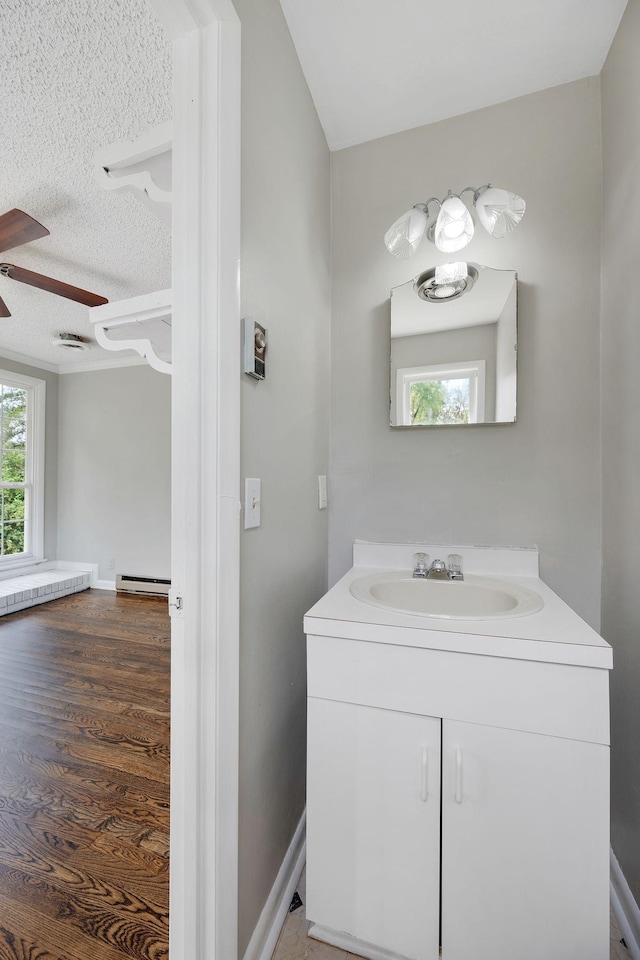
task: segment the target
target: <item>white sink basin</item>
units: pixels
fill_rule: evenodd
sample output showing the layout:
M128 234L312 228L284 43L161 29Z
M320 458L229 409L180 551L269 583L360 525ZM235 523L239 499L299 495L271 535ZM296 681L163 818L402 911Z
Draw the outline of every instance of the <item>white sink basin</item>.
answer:
M350 592L357 599L366 603L401 613L440 619L471 620L489 620L528 616L541 610L544 604L542 598L535 592L519 585L495 578L466 575L464 581L447 581L413 578L409 571L381 571L355 579L350 586Z

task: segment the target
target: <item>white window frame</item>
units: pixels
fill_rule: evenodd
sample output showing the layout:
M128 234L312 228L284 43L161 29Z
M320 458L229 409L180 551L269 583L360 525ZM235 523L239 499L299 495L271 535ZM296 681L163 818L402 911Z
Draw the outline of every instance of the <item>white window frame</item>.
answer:
M396 407L400 414L400 425L411 426L411 386L418 382L457 379L470 379L470 400L469 423L483 423L485 414L485 394L486 360L470 360L451 363L430 365L408 368L399 368L396 373ZM448 424L431 424L428 426L445 426Z
M44 557L44 514L46 384L47 382L0 368L0 382L6 386L27 390L26 419L27 436L25 466L25 498L28 508L25 512L25 544L27 548L23 553L0 556L0 571L29 564ZM15 488L15 485L6 485L0 481L0 489Z

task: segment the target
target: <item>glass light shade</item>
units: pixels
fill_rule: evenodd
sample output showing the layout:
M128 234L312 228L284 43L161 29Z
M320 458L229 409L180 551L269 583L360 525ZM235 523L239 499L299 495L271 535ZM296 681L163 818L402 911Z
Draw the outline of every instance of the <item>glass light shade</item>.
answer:
M472 240L474 233L474 225L468 209L459 197L452 196L447 198L442 205L435 225L434 240L436 247L444 253L453 253L463 248Z
M390 253L401 259L407 259L412 256L422 240L425 234L428 219L426 214L421 209L413 207L409 210L392 225L386 233L384 239L385 244Z
M526 207L525 201L517 195L504 189L490 187L482 193L475 203L480 222L490 235L497 239L503 238L517 226L523 218Z
M435 271L435 281L437 285L454 283L457 281L466 279L468 275L468 267L466 262L453 262L436 266Z

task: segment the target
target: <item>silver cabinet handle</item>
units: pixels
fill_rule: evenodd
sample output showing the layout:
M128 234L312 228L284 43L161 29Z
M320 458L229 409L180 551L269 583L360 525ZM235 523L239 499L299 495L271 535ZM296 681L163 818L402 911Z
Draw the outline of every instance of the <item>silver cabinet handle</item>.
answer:
M421 800L426 803L428 799L428 748L423 746L421 754Z
M463 770L462 751L460 747L457 747L455 757L456 773L455 802L458 804L462 804L463 800Z

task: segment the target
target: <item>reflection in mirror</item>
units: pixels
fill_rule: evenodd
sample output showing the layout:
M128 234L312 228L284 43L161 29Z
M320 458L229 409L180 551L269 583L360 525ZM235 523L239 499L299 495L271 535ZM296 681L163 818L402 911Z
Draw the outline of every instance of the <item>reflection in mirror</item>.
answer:
M433 268L391 291L391 355L390 424L397 427L459 425L506 422L514 422L516 417L517 283L516 271L498 270L470 263L445 265L467 274L466 282L453 279L455 272Z

